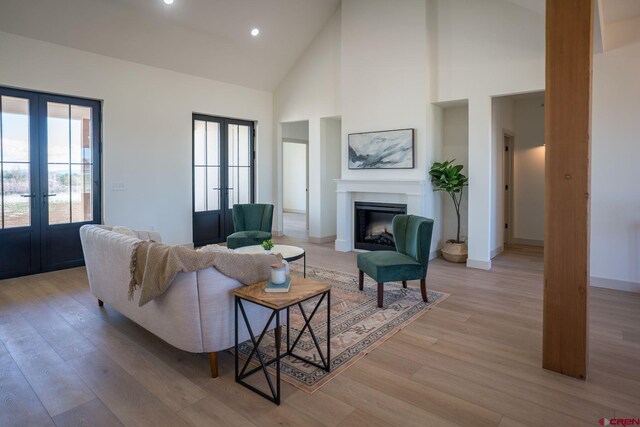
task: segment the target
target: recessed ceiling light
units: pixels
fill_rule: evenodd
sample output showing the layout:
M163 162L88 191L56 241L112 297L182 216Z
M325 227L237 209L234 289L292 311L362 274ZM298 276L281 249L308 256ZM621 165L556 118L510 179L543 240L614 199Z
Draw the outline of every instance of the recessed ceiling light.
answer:
M260 31L258 28L255 28L251 30L251 35L254 36L254 37L259 35Z
M174 3L174 0L163 0L165 4L170 5Z

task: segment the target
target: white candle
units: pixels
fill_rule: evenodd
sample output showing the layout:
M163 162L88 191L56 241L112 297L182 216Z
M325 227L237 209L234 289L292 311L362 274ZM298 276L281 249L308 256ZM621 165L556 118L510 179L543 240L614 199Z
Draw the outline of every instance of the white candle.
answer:
M276 263L271 265L271 282L275 284L283 284L286 280L286 269L284 263Z

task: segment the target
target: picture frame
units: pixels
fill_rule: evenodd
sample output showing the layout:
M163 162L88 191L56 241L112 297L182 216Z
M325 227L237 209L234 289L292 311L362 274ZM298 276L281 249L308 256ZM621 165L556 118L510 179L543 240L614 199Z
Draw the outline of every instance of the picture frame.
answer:
M348 169L411 169L415 168L415 129L411 128L401 129L369 132L353 133L348 135Z

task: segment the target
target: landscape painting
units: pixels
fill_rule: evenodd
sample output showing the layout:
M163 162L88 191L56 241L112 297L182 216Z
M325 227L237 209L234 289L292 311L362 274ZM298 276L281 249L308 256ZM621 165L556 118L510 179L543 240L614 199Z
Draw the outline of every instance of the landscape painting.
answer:
M396 130L349 134L348 139L348 165L349 169L409 169L414 168L414 129L402 129Z

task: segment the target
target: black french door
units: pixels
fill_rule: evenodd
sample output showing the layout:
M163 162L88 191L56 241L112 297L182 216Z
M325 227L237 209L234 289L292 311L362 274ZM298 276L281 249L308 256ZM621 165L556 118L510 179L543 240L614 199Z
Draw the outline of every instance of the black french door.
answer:
M254 203L254 163L255 159L254 142L254 122L248 121L193 114L193 241L195 246L224 242L234 231L231 207L236 204Z
M0 89L0 279L78 266L84 263L78 228L87 223L100 223L100 169L101 105L97 101L4 88Z

